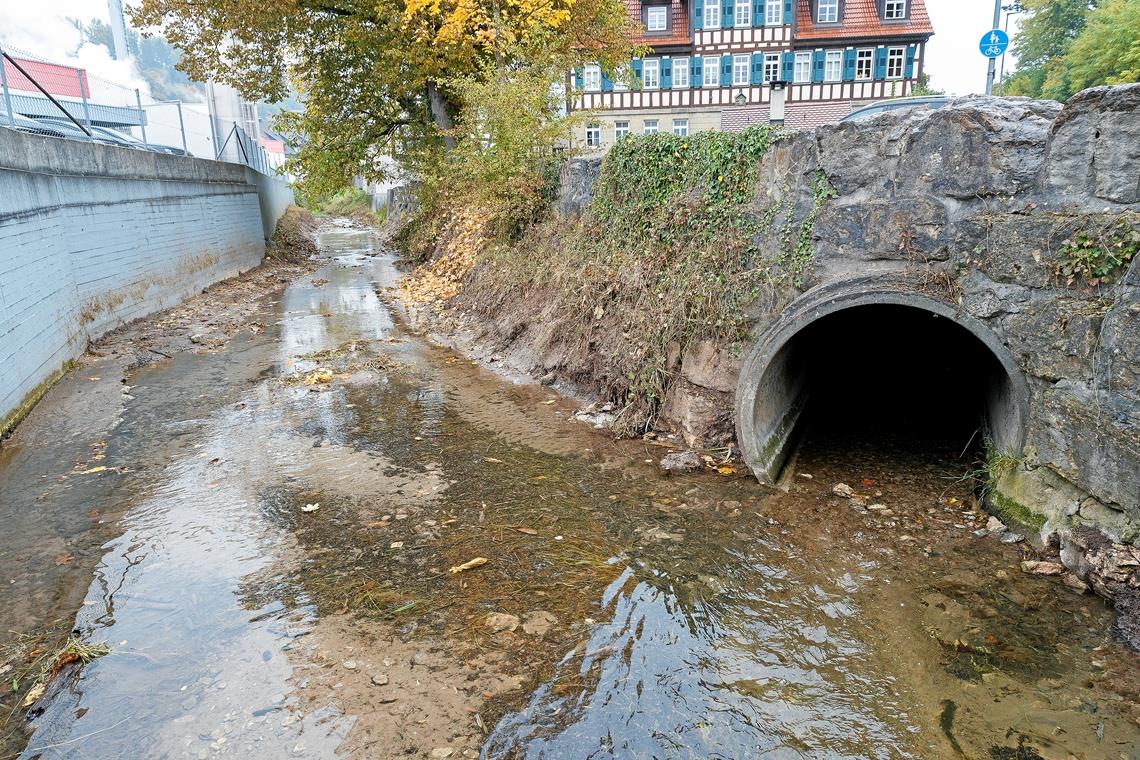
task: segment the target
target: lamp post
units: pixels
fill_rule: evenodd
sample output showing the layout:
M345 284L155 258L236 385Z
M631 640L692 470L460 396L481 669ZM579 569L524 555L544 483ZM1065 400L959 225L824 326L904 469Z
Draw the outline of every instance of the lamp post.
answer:
M1002 10L1006 12L1004 29L1008 34L1010 16L1014 14L1019 14L1025 11L1019 0L1015 0L1011 4L1002 6ZM1005 60L1006 56L1003 51L1001 58L1000 73L998 79L998 95L1002 96L1004 92L1004 76Z

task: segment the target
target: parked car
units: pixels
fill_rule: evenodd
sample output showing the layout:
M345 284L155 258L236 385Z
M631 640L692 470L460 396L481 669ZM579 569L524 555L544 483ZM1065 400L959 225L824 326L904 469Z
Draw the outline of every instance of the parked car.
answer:
M33 134L55 137L68 137L65 133L50 126L18 114L13 114L11 123L7 114L0 114L0 126L14 128L15 130Z
M154 144L146 144L131 135L95 125L91 125L87 127L91 134L89 138L78 126L68 120L54 117L46 117L38 120L42 124L47 124L54 128L64 132L66 136L74 139L91 140L99 143L169 154L174 155L191 155L182 149L171 146Z
M939 108L950 102L954 98L947 96L918 96L892 99L875 103L858 109L843 117L838 121L843 122L859 121L871 118L880 114L895 110L920 107L935 109Z
M179 147L150 143L145 144L134 136L99 126L90 127L92 133L122 146L129 147L174 155L192 155L187 151Z

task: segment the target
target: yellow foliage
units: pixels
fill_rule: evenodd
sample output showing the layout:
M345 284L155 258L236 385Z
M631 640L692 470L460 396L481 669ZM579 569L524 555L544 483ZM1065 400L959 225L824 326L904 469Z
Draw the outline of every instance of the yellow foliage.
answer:
M416 269L401 281L400 287L402 298L410 305L442 304L458 295L480 252L487 246L491 236L488 226L488 215L478 209L465 209L450 222L441 233L441 239L448 241L442 255Z

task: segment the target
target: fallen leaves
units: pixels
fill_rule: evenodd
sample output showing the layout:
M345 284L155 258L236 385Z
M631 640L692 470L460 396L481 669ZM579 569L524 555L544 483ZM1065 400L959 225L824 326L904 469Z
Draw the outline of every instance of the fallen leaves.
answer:
M72 554L68 553L64 553L55 557L55 562L56 566L64 566L70 563L74 558Z
M309 373L303 378L303 385L312 386L320 384L326 384L331 382L334 376L332 371L326 368L319 368Z
M460 565L452 566L449 571L452 574L458 574L481 566L487 564L488 559L483 557L476 557Z
M490 236L487 226L488 216L479 209L465 209L451 222L439 238L447 241L443 254L431 262L417 268L400 282L401 295L406 302L416 305L441 304L458 295L480 252L487 246Z
M47 686L43 683L37 683L26 694L22 702L22 707L26 708L30 707L43 696Z

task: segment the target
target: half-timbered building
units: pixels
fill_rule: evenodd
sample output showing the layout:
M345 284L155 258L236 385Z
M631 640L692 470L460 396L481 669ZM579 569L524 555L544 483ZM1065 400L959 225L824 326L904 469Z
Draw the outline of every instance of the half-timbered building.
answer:
M740 130L748 125L776 120L792 127L809 127L835 121L854 109L879 100L910 95L922 74L925 48L933 30L924 0L626 0L628 13L641 32L636 42L651 49L648 55L633 61L629 72L608 72L593 64L573 72L571 110L592 110L590 122L578 128L577 138L591 148L603 148L625 135L669 131L682 135L708 129Z

